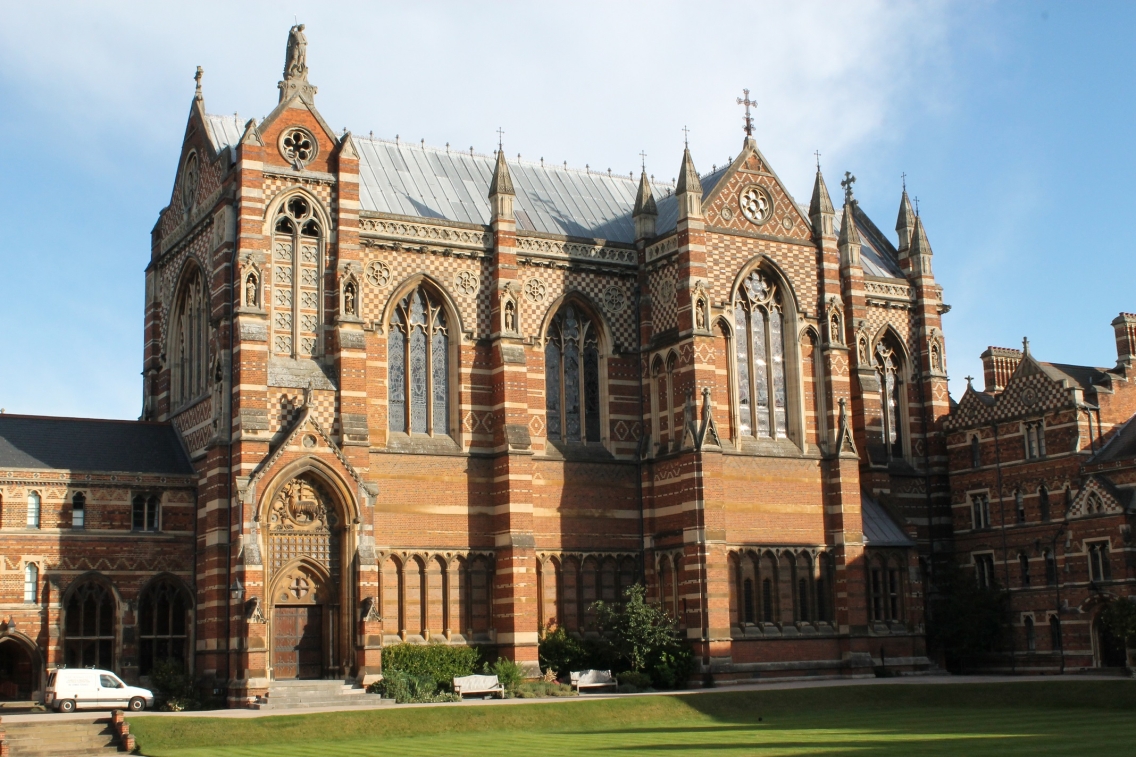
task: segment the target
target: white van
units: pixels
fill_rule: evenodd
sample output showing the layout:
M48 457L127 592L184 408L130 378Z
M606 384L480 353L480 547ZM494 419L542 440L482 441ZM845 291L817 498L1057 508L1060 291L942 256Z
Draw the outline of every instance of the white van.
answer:
M127 709L136 713L154 705L154 694L149 690L127 685L112 672L98 669L71 669L61 668L50 673L44 696L44 705L53 708L58 712L69 713L79 708L94 709Z

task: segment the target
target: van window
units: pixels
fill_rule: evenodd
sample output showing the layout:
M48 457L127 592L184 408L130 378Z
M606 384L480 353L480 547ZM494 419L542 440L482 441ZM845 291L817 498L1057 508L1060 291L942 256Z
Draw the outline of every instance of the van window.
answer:
M99 681L102 688L120 688L124 685L113 676L104 674L99 676Z
M56 678L57 674L57 671L52 671L49 676L47 687L54 687Z

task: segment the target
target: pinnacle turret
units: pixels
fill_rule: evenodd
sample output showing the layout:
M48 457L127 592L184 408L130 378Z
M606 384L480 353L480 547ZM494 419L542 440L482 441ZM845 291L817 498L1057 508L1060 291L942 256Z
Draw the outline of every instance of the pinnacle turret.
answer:
M834 220L834 209L822 174L818 164L814 186L810 203L809 214L814 233L818 236L825 236L829 237L833 236Z
M857 228L853 218L855 210L854 202L848 201L844 205L838 244L842 247L846 245L861 245L861 239Z
M904 188L902 195L901 202L896 225L896 229L899 239L899 251L905 251L912 243L912 232L915 226L915 221L916 217L911 204L908 194Z
M697 170L696 170L688 147L685 148L676 188L676 195L680 195L688 192L693 193L702 194L702 188Z
M645 169L641 175L632 216L637 217L643 215L647 215L658 216L657 207Z
M509 170L505 159L503 149L497 149L497 159L493 175L489 189L489 196L499 195L506 195L515 196L515 193Z

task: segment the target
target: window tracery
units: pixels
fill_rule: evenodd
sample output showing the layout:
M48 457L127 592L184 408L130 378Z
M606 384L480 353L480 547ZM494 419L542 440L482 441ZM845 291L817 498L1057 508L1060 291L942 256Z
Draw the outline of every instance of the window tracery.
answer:
M317 357L322 354L323 290L323 258L324 234L311 201L301 195L294 195L280 207L274 223L273 259L274 308L272 349L275 356L293 358Z
M209 358L208 331L209 310L204 275L201 269L195 266L187 276L179 294L173 322L173 372L171 384L172 403L175 408L200 396L206 391Z
M876 369L880 387L880 391L883 441L890 459L900 459L904 456L902 360L898 351L888 340L881 340L876 346L877 360Z
M113 670L116 617L116 612L114 596L108 588L98 581L88 580L71 592L65 604L64 617L64 662L68 668L92 667Z
M547 435L549 440L582 443L600 442L600 430L599 344L596 325L576 304L569 302L562 306L550 324L545 351Z
M754 271L746 279L737 293L734 306L735 348L738 382L739 429L742 436L762 438L787 438L787 403L788 397L785 362L784 311L779 287L759 271Z
M184 666L188 658L188 628L191 603L185 591L170 579L159 579L146 588L139 600L138 626L139 642L139 675L148 675L156 664L165 660L172 660Z
M449 333L446 312L439 299L421 285L405 295L395 307L388 338L389 366L389 428L393 431L446 436L450 432L449 411L450 398Z

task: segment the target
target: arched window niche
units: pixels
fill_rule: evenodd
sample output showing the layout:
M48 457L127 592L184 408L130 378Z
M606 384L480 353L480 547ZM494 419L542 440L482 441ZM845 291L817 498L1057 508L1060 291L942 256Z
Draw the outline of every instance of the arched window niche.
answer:
M426 280L420 280L404 290L397 298L389 316L388 343L388 426L390 431L405 434L419 434L437 437L451 435L454 425L451 418L454 401L453 367L456 363L451 352L455 347L460 326L438 289Z
M194 263L183 271L171 323L172 327L172 336L169 354L171 361L171 385L172 407L178 408L201 397L208 390L209 340L209 314L208 297L205 276L200 266Z
M602 324L591 307L577 298L569 297L561 303L547 324L544 337L546 392L546 434L549 441L561 444L601 444L604 440L602 431L604 420L604 389L602 379L605 350Z
M185 669L190 659L191 616L193 603L190 595L181 582L171 576L162 576L155 579L141 592L138 602L138 662L140 675L149 675L155 665L163 661L172 660Z
M731 319L731 365L734 381L734 408L738 442L786 439L802 446L804 424L801 393L800 349L797 326L797 308L795 298L785 278L767 259L747 268L735 283Z
M117 601L113 591L96 576L81 578L68 592L63 601L63 661L66 666L72 668L94 667L115 671L118 616Z
M313 358L323 355L325 311L325 269L327 225L315 200L304 193L294 193L281 200L271 217L272 251L271 297L272 315L270 320L272 357L280 358Z
M876 377L879 385L880 416L879 425L879 446L883 459L878 462L907 459L909 453L909 411L907 399L907 357L901 341L889 327L876 341L874 353Z

